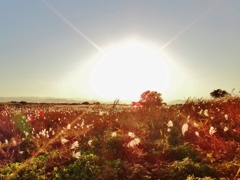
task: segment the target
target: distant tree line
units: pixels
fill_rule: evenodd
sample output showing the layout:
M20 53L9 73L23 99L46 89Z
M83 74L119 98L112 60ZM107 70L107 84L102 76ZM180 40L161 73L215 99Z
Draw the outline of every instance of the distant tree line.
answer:
M11 101L7 103L14 104L19 104L23 105L30 104L52 104L67 105L92 105L90 104L95 105L101 105L101 103L99 102L95 102L91 103L87 101L85 101L81 103L80 102L78 103L47 103L45 102L41 103L37 103L24 101Z

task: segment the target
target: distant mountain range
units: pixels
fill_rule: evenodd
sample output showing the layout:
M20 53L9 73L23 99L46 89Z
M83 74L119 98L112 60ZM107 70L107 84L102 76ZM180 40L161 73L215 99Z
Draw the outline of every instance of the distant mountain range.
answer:
M179 104L183 104L187 101L185 100L177 99L179 100L174 100L166 102L166 103L170 105Z
M25 101L29 103L77 103L88 102L90 103L97 102L99 101L97 100L93 100L79 99L75 99L59 98L41 97L0 97L0 102L14 102L12 101L18 102ZM180 100L175 100L166 102L168 105L181 104L185 103L186 100L182 100L178 99ZM129 104L133 101L125 101L120 99L119 102L125 104ZM106 101L102 102L100 101L98 102L104 103L112 103L115 101Z
M31 103L81 103L85 101L86 100L74 99L57 98L40 97L0 97L0 102L10 102L14 101L18 102L25 101ZM87 102L91 102L93 101L89 101ZM93 102L95 102L94 100Z

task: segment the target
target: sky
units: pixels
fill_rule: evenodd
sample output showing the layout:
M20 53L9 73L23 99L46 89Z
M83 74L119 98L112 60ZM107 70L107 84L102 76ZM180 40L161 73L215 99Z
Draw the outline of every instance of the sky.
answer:
M131 98L136 99L144 90L152 90L160 92L165 101L180 99L185 99L189 97L210 98L210 92L219 88L231 92L235 88L235 94L239 93L240 87L239 81L240 73L240 0L203 0L199 1L189 0L123 0L119 1L107 0L71 0L67 1L63 0L8 0L0 2L0 97L50 97L59 98L94 99L98 100L120 98ZM156 56L160 58L155 60Z

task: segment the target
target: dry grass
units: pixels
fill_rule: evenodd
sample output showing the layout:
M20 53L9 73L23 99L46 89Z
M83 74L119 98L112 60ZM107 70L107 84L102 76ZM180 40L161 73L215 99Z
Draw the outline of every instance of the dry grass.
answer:
M113 105L72 106L68 105L61 106L57 105L17 105L5 104L0 107L0 159L2 178L15 179L21 175L22 180L26 176L25 171L29 173L28 167L34 162L38 168L31 170L34 174L46 179L68 179L60 169L69 168L71 164L88 161L90 170L85 172L86 177L104 179L138 179L137 171L142 176L151 179L163 178L174 179L183 179L190 178L194 179L193 174L198 177L209 176L213 178L237 178L240 165L239 147L240 143L240 100L238 96L216 99L215 100L189 99L182 105L167 106L163 102L160 106L148 108L125 106L121 106L117 102ZM189 166L193 173L177 169L179 165L183 167ZM183 134L183 124L187 124L188 130ZM79 146L72 148L74 142L78 142ZM171 175L167 175L171 169L176 171ZM14 164L18 167L12 168L6 168ZM156 167L163 168L156 171ZM171 127L169 121L173 123ZM44 169L44 173L39 169ZM64 138L67 142L63 143ZM101 172L101 176L97 173Z

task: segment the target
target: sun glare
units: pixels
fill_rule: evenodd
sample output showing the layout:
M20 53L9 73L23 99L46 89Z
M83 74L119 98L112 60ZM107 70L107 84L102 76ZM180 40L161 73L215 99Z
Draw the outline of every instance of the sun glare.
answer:
M170 80L168 68L163 57L159 53L156 48L149 46L137 41L129 41L107 49L103 55L98 59L92 74L92 86L95 92L99 95L101 99L114 99L118 98L122 100L132 100L139 99L141 93L147 90L153 90L162 93L166 90Z

